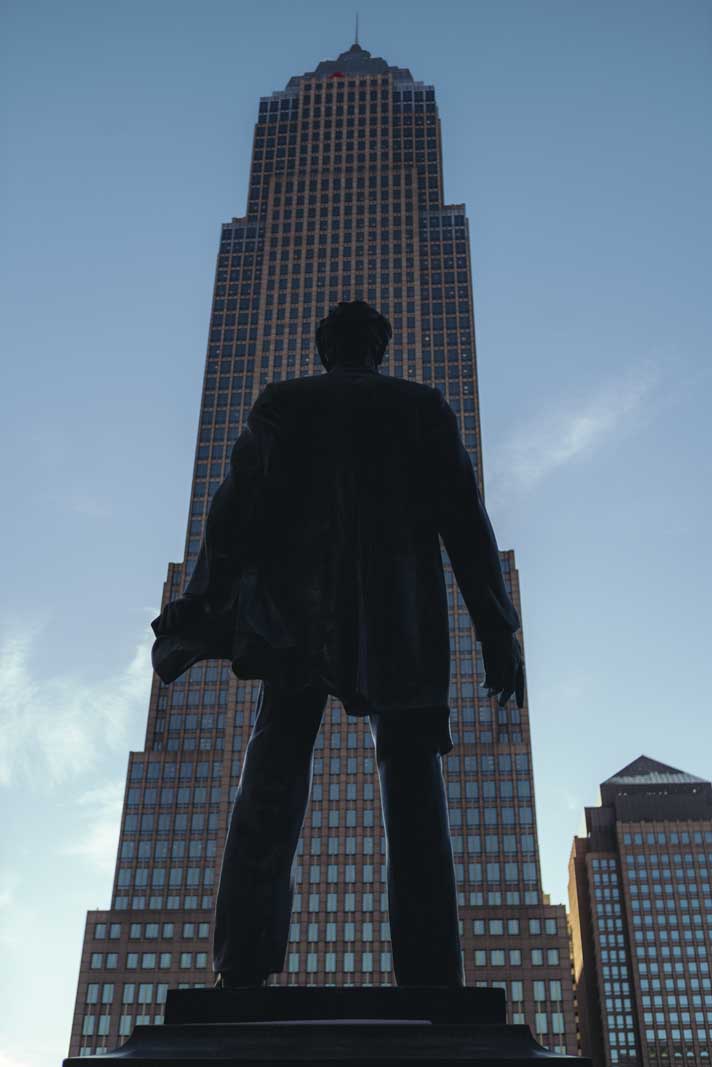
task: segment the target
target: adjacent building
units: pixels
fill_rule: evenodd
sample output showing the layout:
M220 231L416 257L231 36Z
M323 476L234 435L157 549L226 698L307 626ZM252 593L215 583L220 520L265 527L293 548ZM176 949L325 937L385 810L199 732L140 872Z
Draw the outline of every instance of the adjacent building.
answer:
M574 968L581 1047L597 1067L658 1067L679 1064L701 1067L712 1059L712 788L711 782L642 756L600 785L600 806L585 809L587 836L574 839L569 868L569 894Z
M340 300L365 299L389 316L395 333L381 371L436 385L454 408L481 487L483 483L469 230L465 207L444 201L441 131L434 88L355 44L260 101L254 137L246 215L224 223L220 237L183 561L169 564L162 603L179 595L196 558L209 502L226 471L227 457L255 398L268 381L321 372L314 347L315 324ZM236 679L225 662L198 665L169 688L153 678L143 750L130 753L113 892L109 908L88 914L71 1039L71 1053L96 1053L123 1041L136 1023L161 1021L168 986L211 984L210 940L215 888L227 822L254 716L258 685ZM467 982L504 986L513 1021L528 1021L544 1043L562 1051L575 1052L576 1038L565 909L548 903L541 886L528 709L500 708L482 694L483 667L470 620L447 566L453 659L451 701L455 749L445 760ZM285 968L274 984L390 984L393 980L379 798L371 737L364 720L349 720L337 702L329 703L315 750L313 790L294 870L297 885ZM513 553L506 550L501 559L514 601L519 606L519 582Z

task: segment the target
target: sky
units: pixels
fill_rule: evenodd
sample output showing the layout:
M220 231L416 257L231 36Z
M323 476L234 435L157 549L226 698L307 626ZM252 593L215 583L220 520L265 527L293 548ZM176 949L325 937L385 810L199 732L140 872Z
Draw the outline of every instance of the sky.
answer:
M9 0L2 13L2 374L0 436L5 521L0 526L4 567L0 608L0 1003L0 1067L50 1067L66 1055L86 910L108 905L128 752L143 748L150 675L150 619L157 613L168 562L182 556L215 258L221 223L244 214L252 136L259 98L351 46L355 7L338 1L108 0L48 2ZM358 0L361 46L435 87L443 129L446 203L465 203L470 221L487 503L501 548L515 548L520 574L544 889L565 903L568 854L585 805L597 803L599 783L642 753L709 779L712 774L709 546L712 542L710 417L712 84L712 7L703 2L508 0Z

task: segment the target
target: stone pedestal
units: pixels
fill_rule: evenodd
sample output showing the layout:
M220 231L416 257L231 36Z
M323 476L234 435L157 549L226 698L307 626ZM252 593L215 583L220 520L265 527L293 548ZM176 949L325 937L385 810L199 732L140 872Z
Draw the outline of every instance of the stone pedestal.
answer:
M168 994L164 1026L138 1026L124 1046L101 1056L65 1058L64 1067L86 1067L87 1059L110 1063L128 1062L136 1067L153 1067L171 1062L182 1067L205 1067L209 1064L240 1067L290 1067L312 1064L322 1067L402 1067L411 1062L423 1067L470 1063L479 1067L512 1067L542 1063L590 1067L590 1061L551 1053L535 1041L526 1025L505 1025L505 994L498 989L426 987L271 987L221 991L211 989L171 990Z

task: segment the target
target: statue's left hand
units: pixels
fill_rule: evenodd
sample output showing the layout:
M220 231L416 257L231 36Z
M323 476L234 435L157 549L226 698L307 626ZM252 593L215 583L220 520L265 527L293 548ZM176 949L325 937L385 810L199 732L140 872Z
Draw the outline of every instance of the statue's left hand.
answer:
M207 606L202 597L192 596L182 596L174 601L168 603L164 608L159 617L157 625L157 631L160 635L173 633L182 629L187 625L194 625L207 611Z
M482 685L488 692L488 696L496 698L500 706L504 707L510 698L514 695L518 707L522 708L524 704L525 678L523 655L518 641L513 634L504 634L495 638L483 638L481 643L486 676Z

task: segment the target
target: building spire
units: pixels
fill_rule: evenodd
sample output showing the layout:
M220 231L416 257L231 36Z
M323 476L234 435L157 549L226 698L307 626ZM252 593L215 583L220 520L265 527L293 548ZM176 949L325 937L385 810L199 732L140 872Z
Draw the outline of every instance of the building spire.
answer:
M358 12L356 12L355 19L355 44L359 47L359 19Z

